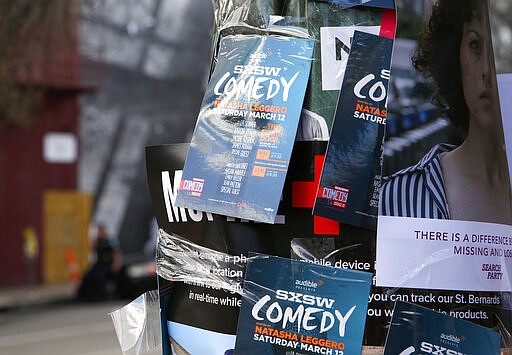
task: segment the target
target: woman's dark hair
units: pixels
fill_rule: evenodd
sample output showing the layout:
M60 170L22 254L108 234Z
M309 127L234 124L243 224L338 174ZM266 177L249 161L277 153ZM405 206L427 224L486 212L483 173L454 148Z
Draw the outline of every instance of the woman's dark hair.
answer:
M437 86L437 90L433 99L435 104L440 107L454 125L467 133L469 122L469 115L467 106L465 101L461 79L460 54L460 47L464 23L475 17L480 17L480 10L483 5L481 0L438 0L433 7L431 16L424 29L420 34L418 41L418 47L412 60L414 67L428 79L433 79Z

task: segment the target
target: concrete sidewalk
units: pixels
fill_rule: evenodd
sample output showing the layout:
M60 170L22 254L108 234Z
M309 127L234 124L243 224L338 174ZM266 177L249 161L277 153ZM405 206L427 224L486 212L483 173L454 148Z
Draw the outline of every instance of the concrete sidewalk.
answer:
M2 310L19 307L45 304L59 301L70 300L74 298L76 286L72 283L64 283L60 284L41 284L30 286L23 286L0 288L0 311Z

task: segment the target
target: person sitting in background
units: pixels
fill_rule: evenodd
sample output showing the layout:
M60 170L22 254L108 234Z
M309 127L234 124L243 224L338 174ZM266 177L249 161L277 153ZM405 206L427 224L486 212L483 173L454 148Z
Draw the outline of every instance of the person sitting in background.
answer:
M101 224L97 226L97 236L94 244L95 256L95 261L93 265L84 276L77 294L77 299L84 301L101 301L107 299L108 293L108 283L112 281L115 276L119 271L121 267L121 254L119 249L110 240L105 226Z

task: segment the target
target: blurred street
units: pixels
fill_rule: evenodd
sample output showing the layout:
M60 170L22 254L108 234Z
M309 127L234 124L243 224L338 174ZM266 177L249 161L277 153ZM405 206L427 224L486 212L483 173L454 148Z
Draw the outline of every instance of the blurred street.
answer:
M124 301L115 301L91 304L85 303L76 303L61 300L61 301L44 305L28 306L7 310L0 311L0 354L19 355L37 354L42 355L68 354L83 355L117 355L122 354L109 313L124 306ZM157 348L148 354L153 355L160 354L161 350Z

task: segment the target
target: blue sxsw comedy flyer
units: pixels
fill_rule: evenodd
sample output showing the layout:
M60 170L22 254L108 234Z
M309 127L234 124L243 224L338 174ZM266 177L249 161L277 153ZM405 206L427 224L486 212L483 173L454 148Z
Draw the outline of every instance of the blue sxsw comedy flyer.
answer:
M357 355L361 353L372 273L342 269L295 260L261 254L252 254L248 260L244 284L244 290L238 324L235 353L240 354L312 354Z
M500 355L500 334L488 328L423 307L408 302L397 301L395 307L385 346L384 355L408 355L431 354L458 355Z
M313 48L313 40L272 36L227 36L220 43L218 59L206 90L186 161L176 201L177 206L268 223L274 223L296 134L305 91L310 71Z
M359 227L376 229L382 162L382 151L387 112L386 105L393 39L355 31L333 126L313 212L316 215L328 218Z

